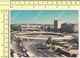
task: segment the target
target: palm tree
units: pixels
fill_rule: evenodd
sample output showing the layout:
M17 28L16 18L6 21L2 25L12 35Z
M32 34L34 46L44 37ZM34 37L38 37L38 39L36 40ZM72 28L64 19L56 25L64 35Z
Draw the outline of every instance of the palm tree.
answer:
M50 36L46 42L49 46L49 49L51 47L52 41L51 37Z

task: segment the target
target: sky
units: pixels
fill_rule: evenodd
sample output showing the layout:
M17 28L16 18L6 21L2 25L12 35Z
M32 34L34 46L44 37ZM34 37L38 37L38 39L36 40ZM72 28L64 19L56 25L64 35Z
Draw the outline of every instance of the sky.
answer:
M61 19L63 23L68 22L76 24L78 24L78 11L76 10L11 10L10 15L11 24L23 24L21 23L25 24L23 23L37 24L54 24L54 20L58 20Z

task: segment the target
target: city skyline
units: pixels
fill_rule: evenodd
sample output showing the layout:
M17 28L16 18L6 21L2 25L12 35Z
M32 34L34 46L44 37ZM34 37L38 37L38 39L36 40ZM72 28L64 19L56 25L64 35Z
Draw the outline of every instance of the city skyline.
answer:
M11 10L10 14L11 12L11 17L10 15L11 19L10 17L11 21L11 24L23 24L27 23L34 24L54 24L54 20L62 19L60 20L63 20L61 21L65 23L66 22L75 23L73 24L78 24L78 11L76 10Z

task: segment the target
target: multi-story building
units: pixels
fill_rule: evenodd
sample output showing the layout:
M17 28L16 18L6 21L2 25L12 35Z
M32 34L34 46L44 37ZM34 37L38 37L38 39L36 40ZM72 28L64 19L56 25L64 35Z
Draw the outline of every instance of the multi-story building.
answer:
M28 31L52 31L53 29L53 24L32 24L26 23L28 24L10 24L13 26L20 26L21 27L21 31L25 32Z
M74 32L78 32L78 25L69 23L65 23L61 25L61 31L64 32L68 32L73 33Z
M31 25L27 24L25 25L21 25L21 28L23 32L28 31L35 31L36 30L37 32L40 28L40 26L36 25Z
M54 20L54 30L57 30L61 28L62 21L60 20Z

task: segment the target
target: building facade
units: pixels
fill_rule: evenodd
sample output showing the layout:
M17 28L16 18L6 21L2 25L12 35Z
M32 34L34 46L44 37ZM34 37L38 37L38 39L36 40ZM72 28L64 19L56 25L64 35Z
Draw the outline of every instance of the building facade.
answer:
M30 31L52 31L53 29L53 24L32 24L26 23L28 24L12 24L12 26L20 26L21 28L22 33L23 32Z
M57 30L61 28L62 21L60 20L54 20L54 30Z
M28 25L21 25L21 28L23 32L30 31L39 31L40 27L41 26L36 25L32 25L26 24Z
M61 25L61 31L64 32L70 32L68 33L78 32L78 25L69 23L65 23Z

